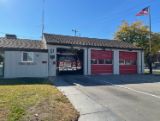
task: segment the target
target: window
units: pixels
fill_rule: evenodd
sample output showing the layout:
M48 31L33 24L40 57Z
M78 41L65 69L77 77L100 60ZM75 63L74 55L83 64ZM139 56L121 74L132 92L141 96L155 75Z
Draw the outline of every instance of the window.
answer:
M105 59L105 64L112 64L112 60L110 59Z
M112 64L112 59L99 59L101 60L92 59L91 62L91 64Z
M136 65L136 60L125 60L121 59L119 63L121 64L119 65Z
M97 60L96 59L92 59L91 62L91 64L97 64Z
M136 65L136 61L134 60L126 60L126 65Z
M104 60L99 60L99 64L104 64Z
M54 49L50 49L50 52L51 54L54 53Z
M119 63L121 64L119 65L125 65L125 60L121 59L120 59Z
M126 60L125 63L125 65L131 65L131 61L130 60Z
M22 59L23 62L33 62L33 53L31 52L23 52Z

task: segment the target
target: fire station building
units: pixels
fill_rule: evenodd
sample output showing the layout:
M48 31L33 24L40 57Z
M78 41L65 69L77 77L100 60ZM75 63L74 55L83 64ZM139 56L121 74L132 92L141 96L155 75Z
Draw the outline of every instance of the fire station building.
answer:
M45 33L43 36L43 40L40 41L36 40L32 40L20 39L15 36L11 35L6 36L0 38L0 56L1 54L0 63L0 75L6 78L25 77L44 77L62 75L71 75L75 74L82 75L97 75L120 74L140 74L144 73L144 51L140 48L128 43L120 41L114 40L101 39L93 38L81 37L50 34Z
M60 49L73 50L73 52L79 52L79 54L81 61L83 67L82 68L81 74L85 75L106 74L139 74L143 73L144 69L144 53L142 49L132 45L133 44L126 43L121 41L90 38L80 37L70 36L58 35L48 34L44 34L44 41L46 42L48 50L49 56L49 76L54 76L58 74L56 64L54 64L58 61L57 54L59 53ZM56 58L52 58L52 54L54 57Z

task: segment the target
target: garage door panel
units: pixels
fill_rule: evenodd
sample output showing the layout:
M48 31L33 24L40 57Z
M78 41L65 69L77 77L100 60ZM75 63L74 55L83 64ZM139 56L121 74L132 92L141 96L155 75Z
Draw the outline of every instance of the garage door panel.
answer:
M131 59L133 60L137 59L137 52L126 52L120 51L120 59Z
M111 65L92 65L92 74L109 74L113 73L113 66Z
M97 63L96 64L92 64L91 67L91 73L94 74L109 74L113 73L113 67L112 63L113 53L112 51L100 50L92 50L91 53L91 59L97 60L96 61ZM104 61L103 65L102 63L101 65L100 61Z
M136 74L137 72L137 66L135 65L128 65L130 66L125 65L121 65L120 68L120 73L123 74Z
M93 59L107 59L112 58L112 51L96 50L92 50L91 57Z
M119 54L120 60L120 74L136 74L137 72L137 52L128 52L120 51L120 56Z

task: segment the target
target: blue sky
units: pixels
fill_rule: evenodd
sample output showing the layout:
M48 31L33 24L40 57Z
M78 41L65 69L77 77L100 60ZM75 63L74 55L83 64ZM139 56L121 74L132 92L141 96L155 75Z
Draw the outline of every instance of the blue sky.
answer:
M131 23L137 20L142 20L147 26L148 20L147 16L140 17L136 17L135 14L145 7L150 5L152 10L152 30L155 32L160 32L160 1L158 0L100 0L46 0L45 9L45 33L51 33L69 35L74 35L71 29L75 28L79 30L78 35L88 37L105 38L112 39L116 31L120 25L123 20L125 20ZM0 36L2 36L6 33L16 34L18 37L23 38L40 39L41 35L41 30L42 0L0 0Z

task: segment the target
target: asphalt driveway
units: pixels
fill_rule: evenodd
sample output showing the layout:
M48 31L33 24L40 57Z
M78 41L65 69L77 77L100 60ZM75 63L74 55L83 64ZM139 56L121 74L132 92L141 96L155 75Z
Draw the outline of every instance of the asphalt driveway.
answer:
M128 75L114 76L109 75L107 76L64 76L58 77L55 83L58 88L69 98L72 103L81 114L79 121L160 121L160 76L142 75Z

